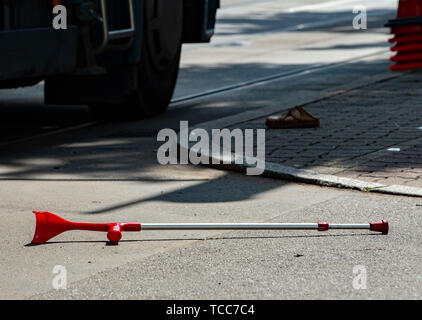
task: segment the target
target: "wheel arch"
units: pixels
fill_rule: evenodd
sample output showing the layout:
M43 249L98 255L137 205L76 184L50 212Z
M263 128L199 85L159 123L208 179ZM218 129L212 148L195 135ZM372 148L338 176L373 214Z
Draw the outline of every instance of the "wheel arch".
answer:
M184 12L183 43L198 43L209 42L214 33L214 29L216 21L216 13L218 8L220 8L220 0L183 0Z

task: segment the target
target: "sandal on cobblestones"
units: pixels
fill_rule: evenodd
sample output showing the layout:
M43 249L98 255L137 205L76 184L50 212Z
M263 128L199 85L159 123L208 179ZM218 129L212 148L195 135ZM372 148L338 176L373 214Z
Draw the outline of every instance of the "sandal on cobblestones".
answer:
M267 128L308 128L319 127L319 119L314 117L306 111L301 107L297 106L282 114L278 116L271 116L267 118L266 122Z

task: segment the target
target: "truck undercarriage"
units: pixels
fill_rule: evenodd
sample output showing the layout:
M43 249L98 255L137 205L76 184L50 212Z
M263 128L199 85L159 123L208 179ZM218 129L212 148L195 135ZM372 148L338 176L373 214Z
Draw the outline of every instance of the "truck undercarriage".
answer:
M132 115L153 116L165 111L172 95L177 77L182 43L208 42L213 34L216 11L219 6L219 0L21 0L0 0L0 88L7 88L31 85L45 79L45 103L64 104L89 104L98 115L116 114L116 110L123 115ZM54 28L52 22L54 18L53 7L61 4L66 9L67 27L58 30Z

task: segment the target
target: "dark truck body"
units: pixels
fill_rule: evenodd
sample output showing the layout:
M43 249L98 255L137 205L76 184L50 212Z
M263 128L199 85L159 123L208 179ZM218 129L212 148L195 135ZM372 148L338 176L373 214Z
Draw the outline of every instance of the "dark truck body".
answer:
M129 5L127 0L0 0L0 88L7 88L31 85L46 79L46 103L77 103L122 102L138 85L139 70L138 66L143 63L142 48L145 44L145 28L149 28L145 13L146 4L153 8L160 6L162 12L171 18L171 12L166 13L164 5L172 5L172 1L180 1L183 8L183 32L181 36L181 43L206 42L210 40L214 29L216 11L219 6L219 0L133 0L134 29L130 45L124 48L125 39L110 40L108 45L122 48L115 50L104 50L94 53L94 48L100 45L104 37L100 1L104 1L107 6L107 26L111 31L131 28ZM52 24L54 16L52 10L59 3L67 8L67 29L54 29ZM162 37L174 42L170 26ZM166 19L162 18L160 24L167 24ZM89 34L89 43L86 42L87 34Z

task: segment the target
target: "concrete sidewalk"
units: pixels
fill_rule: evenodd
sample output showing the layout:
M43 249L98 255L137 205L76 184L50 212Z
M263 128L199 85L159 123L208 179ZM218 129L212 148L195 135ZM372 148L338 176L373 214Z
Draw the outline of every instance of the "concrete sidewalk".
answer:
M307 111L320 119L320 127L308 129L266 129L266 175L304 182L372 191L415 196L422 196L422 72L401 73L396 77L386 79L306 104L302 104ZM254 129L265 128L265 120L269 114L263 114L246 121L225 125L229 128Z

